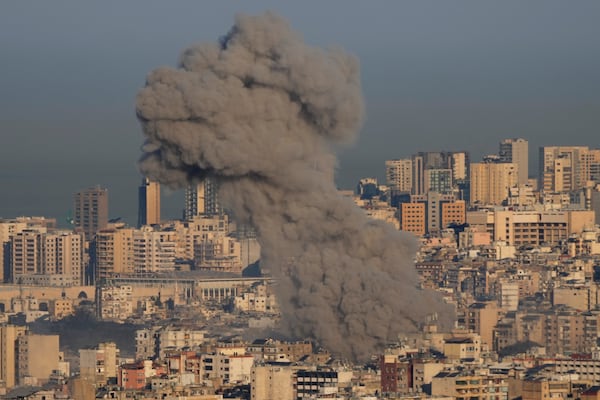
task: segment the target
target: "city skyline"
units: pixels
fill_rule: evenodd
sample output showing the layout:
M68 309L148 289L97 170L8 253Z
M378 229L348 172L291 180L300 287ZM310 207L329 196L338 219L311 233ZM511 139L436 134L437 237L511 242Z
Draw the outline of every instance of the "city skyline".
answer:
M6 55L0 82L5 89L0 93L0 128L4 143L0 152L0 187L6 188L0 201L0 216L42 214L63 221L71 208L71 196L79 190L98 184L110 189L110 218L121 217L134 226L137 214L136 190L141 177L134 164L139 157L140 128L135 118L133 100L146 72L157 65L175 65L180 49L192 43L213 41L222 34L222 27L230 25L236 12L258 13L270 8L285 16L307 41L324 47L336 43L360 59L362 74L361 78L367 105L367 121L356 144L340 150L337 184L345 189L354 186L361 176L385 177L384 160L405 157L418 151L469 151L474 163L484 154L496 152L500 140L517 136L529 140L530 176L537 173L537 147L544 145L596 146L594 134L599 122L600 84L597 73L599 62L594 43L600 29L595 22L599 6L589 1L575 7L558 2L540 2L537 7L514 2L495 4L405 2L401 4L373 5L331 3L320 6L318 16L302 5L269 3L214 5L208 10L200 4L169 5L156 3L154 7L87 5L62 2L31 8L21 3L6 6L1 18L0 38ZM166 192L163 210L166 218L180 217L183 206L183 192ZM170 15L178 23L166 23L162 15Z

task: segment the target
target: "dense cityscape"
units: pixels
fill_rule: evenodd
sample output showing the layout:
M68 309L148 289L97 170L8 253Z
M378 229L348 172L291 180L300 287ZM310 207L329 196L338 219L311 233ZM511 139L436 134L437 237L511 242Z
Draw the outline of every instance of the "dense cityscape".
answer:
M277 2L262 0L247 2L81 2L62 0L50 2L4 2L0 14L0 324L0 400L298 400L317 399L362 400L600 400L600 146L596 137L600 119L600 54L598 50L600 2L527 1Z
M350 360L309 337L286 337L277 333L282 311L273 290L278 281L260 267L260 245L253 227L237 223L219 199L219 182L209 178L186 188L181 220L161 220L160 184L144 178L138 190L139 216L137 227L109 218L109 189L96 185L73 194L71 229L57 228L57 220L40 216L17 216L0 220L2 279L0 302L0 379L6 399L293 399L324 398L351 399L406 398L502 399L597 398L600 383L599 216L600 210L600 150L582 146L545 146L540 148L538 177L529 173L530 150L526 139L503 139L496 153L473 162L468 151L422 151L405 158L385 161L385 183L365 176L354 190L338 190L371 218L384 221L419 241L414 261L421 291L435 290L456 310L451 327L442 328L435 313L420 324L418 332L397 332L397 339L363 361Z

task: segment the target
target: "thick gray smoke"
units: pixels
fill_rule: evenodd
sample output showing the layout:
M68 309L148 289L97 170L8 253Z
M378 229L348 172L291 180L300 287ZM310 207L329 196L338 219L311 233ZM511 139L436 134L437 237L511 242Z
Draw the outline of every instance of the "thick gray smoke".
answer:
M418 330L428 314L448 315L450 310L435 293L417 290L418 280L412 261L415 249L413 240L384 223L370 219L348 199L341 198L332 182L336 160L331 148L337 143L352 142L361 126L364 112L357 59L339 50L325 50L306 45L281 17L269 13L259 16L238 16L232 29L218 44L199 44L184 51L178 68L160 68L149 74L146 85L137 96L137 114L147 137L139 167L145 175L175 187L210 176L220 181L220 197L237 219L252 224L257 230L261 247L261 266L270 270L278 282L277 290L284 317L284 328L289 335L300 338L311 337L336 354L356 360L364 360L401 334Z

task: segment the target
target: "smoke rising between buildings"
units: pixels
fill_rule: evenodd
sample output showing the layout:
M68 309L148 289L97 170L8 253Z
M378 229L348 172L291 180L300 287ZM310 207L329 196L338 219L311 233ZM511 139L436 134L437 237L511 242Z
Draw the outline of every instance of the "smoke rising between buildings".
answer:
M220 198L237 219L255 227L261 246L261 265L277 279L277 293L283 316L282 328L286 334L300 338L311 337L336 354L356 360L363 360L402 334L419 330L428 315L434 313L451 320L450 309L435 293L418 289L418 279L412 261L417 246L411 237L380 221L371 220L349 199L341 197L333 182L336 159L332 149L336 145L354 141L362 124L364 112L358 61L340 49L323 49L309 46L277 15L268 13L258 16L238 16L232 29L218 42L192 46L182 53L178 68L160 67L148 75L146 85L138 94L136 108L146 139L139 167L146 176L174 187L181 187L209 176L219 182Z

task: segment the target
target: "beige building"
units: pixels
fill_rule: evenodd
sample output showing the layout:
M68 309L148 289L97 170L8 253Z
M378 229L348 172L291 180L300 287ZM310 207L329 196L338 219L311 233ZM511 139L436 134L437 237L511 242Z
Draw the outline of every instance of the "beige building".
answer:
M412 190L412 177L413 173L412 168L413 163L411 159L396 159L394 160L389 160L385 161L386 175L386 183L390 189L410 193Z
M432 396L450 396L455 399L472 399L476 398L482 400L508 400L508 380L506 376L502 375L488 375L450 371L442 371L432 379L431 392Z
M454 182L463 180L467 179L468 167L467 163L468 159L466 152L453 152L451 156L451 168L453 173L452 177Z
M82 234L68 231L40 232L28 230L19 233L11 237L11 259L10 266L11 276L14 283L20 282L25 283L22 279L36 275L40 275L44 277L65 277L61 280L63 286L79 285L83 283L84 246ZM27 281L35 284L37 279Z
M172 326L167 326L157 332L156 335L158 346L158 357L163 358L168 350L180 350L186 347L193 348L202 345L204 342L205 331L196 329L185 328Z
M527 379L522 382L522 400L536 400L559 399L567 399L572 390L570 381L566 379L564 380L553 380L541 378L536 379Z
M53 371L58 370L61 359L59 351L59 335L39 335L27 333L18 337L16 341L16 365L18 380L18 384L23 385L27 384L34 385L42 385L48 381Z
M48 306L48 311L51 318L55 320L59 320L74 314L73 300L65 298L61 298L59 299L53 299L49 301Z
M138 195L138 227L148 225L159 224L161 219L160 210L161 205L160 190L160 184L155 181L151 181L146 177L139 188Z
M0 325L0 380L2 381L6 388L13 388L17 383L17 376L16 364L17 356L16 349L17 339L21 336L25 335L26 331L26 327L22 326L4 325Z
M0 266L5 266L5 257L9 258L9 254L4 254L6 249L10 246L11 237L26 230L43 233L55 227L56 223L56 219L49 219L42 217L20 217L12 219L0 219ZM4 276L4 268L0 268L0 282L7 282L10 276ZM11 260L7 260L8 263Z
M137 273L151 273L172 272L175 266L176 248L177 235L173 232L169 231L154 230L151 226L145 226L133 232L133 259L134 271Z
M511 279L501 279L499 283L499 289L498 287L499 295L499 305L502 309L503 312L514 311L518 310L519 300L519 282L515 280Z
M95 240L95 279L104 279L116 274L130 274L134 272L133 251L133 235L134 229L121 226L98 231Z
M570 307L576 310L583 311L588 311L596 307L599 303L598 294L598 288L595 284L591 284L576 284L562 285L558 287L554 287L552 290L552 304L555 306L562 304Z
M479 335L472 334L464 337L454 337L446 339L443 346L443 352L449 362L464 363L479 363L481 354L481 344Z
M545 211L534 210L528 211L516 211L508 209L503 210L467 212L467 222L472 226L476 226L490 233L494 241L502 241L510 245L519 246L524 245L557 244L561 240L567 239L571 234L580 233L585 229L594 226L595 215L594 211L582 210L567 210Z
M500 162L516 164L518 169L518 179L517 181L518 185L526 185L528 182L528 168L529 164L528 149L528 141L521 138L514 138L510 139L505 139L500 142L499 149Z
M540 189L547 192L560 192L571 191L585 187L588 181L599 179L598 173L600 170L600 149L590 149L586 146L546 146L540 148L539 163L540 178L539 185Z
M251 290L238 294L234 299L234 305L235 309L244 312L277 313L279 310L276 299L273 293L271 293L266 284L255 285Z
M291 366L287 363L273 363L262 365L254 365L251 372L251 400L294 400L294 374Z
M481 338L481 346L487 349L491 349L494 342L494 328L499 319L500 311L497 306L496 302L490 301L488 302L480 302L471 304L459 314L459 326L470 331L477 333Z
M518 183L518 165L514 163L482 162L484 163L472 163L470 166L470 204L493 205L500 205L503 201L509 197L509 189Z
M80 363L80 374L81 378L94 382L99 385L104 385L108 380L112 378L116 379L118 375L118 368L120 361L119 356L120 352L115 343L111 342L99 343L96 349L79 349Z
M108 189L97 186L80 191L74 194L73 198L74 202L74 218L73 222L76 227L81 227L86 235L86 240L90 240L98 230L103 229L108 225Z
M134 303L132 293L132 287L128 285L121 285L119 286L98 286L96 296L97 315L101 320L123 321L134 314Z

